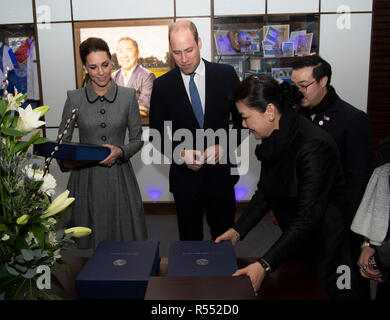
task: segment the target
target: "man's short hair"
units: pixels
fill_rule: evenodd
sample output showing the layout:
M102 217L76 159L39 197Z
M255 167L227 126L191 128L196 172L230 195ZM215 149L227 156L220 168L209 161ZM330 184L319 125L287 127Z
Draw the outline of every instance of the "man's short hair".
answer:
M182 21L184 20L171 24L169 27L169 40L170 42L171 33L182 29L187 29L190 31L194 38L196 43L198 43L198 33L196 25L191 21L189 20Z
M318 82L325 76L327 76L328 77L327 86L329 86L331 81L332 71L330 64L319 56L320 55L309 55L307 56L301 57L296 59L292 64L292 69L295 70L301 69L307 67L313 67L313 71L312 75L314 79Z
M122 41L128 41L132 42L133 45L137 52L139 51L137 42L133 39L129 37L123 37L119 39L117 43L118 44Z

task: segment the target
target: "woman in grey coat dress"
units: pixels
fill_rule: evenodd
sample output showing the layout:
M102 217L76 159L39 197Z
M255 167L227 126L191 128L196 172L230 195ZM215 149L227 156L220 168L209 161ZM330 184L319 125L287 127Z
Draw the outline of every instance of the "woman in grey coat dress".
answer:
M130 160L133 155L140 150L143 144L141 140L142 129L135 89L117 86L111 79L111 55L107 44L104 40L97 38L89 38L80 44L80 54L84 69L88 75L86 87L68 92L59 130L61 134L74 108L77 110L75 119L71 123L64 137L64 141L71 141L74 127L77 123L79 130L79 139L81 143L101 145L110 149L109 157L98 163L83 164L67 161L60 162L60 166L63 171L71 170L68 188L76 199L70 212L65 215L65 225L79 225L92 228L91 236L83 238L77 240L78 247L82 249L95 248L101 240L124 241L138 241L147 239L146 226L140 191ZM129 142L125 144L126 128L129 132Z

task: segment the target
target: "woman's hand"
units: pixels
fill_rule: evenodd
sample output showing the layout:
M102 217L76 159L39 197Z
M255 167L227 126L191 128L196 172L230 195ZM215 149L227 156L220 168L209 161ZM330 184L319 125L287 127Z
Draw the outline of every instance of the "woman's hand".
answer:
M367 246L368 247L363 247L358 262L360 273L363 277L378 281L378 282L382 282L384 281L380 278L381 274L381 271L376 269L372 269L372 264L370 263L370 259L375 253L375 249L371 247Z
M261 285L266 275L266 273L264 269L259 262L255 262L242 269L237 270L233 275L234 276L246 275L249 276L250 280L251 280L252 286L255 292L259 291Z
M118 158L123 157L123 153L122 149L112 145L108 144L102 144L103 147L105 147L109 148L111 152L110 152L109 156L100 162L99 163L99 164L107 166L110 166L114 164Z
M233 246L237 243L239 239L239 234L233 229L231 228L228 230L220 236L216 238L215 243L219 243L222 241L227 240L231 240Z

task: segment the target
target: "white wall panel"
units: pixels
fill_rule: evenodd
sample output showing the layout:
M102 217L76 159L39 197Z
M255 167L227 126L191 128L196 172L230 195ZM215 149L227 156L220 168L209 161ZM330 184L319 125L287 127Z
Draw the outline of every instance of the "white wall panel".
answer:
M212 0L198 0L194 1L184 0L176 0L176 16L180 17L191 16L210 16L210 1Z
M37 22L64 21L71 21L71 6L69 0L36 0Z
M209 18L188 18L184 20L191 20L196 26L198 30L199 37L200 37L202 42L201 57L207 59L205 60L211 61L211 19ZM179 20L183 20L185 19L176 19Z
M150 18L161 17L173 17L174 13L174 0L125 0L127 1L119 0L112 0L108 1L104 0L72 0L73 4L73 14L74 20L93 20L116 19Z
M239 0L241 1L233 0L214 0L214 15L233 15L256 14L265 14L265 0Z
M366 111L367 107L369 69L370 56L371 26L372 14L351 14L350 28L340 29L343 19L343 15L331 14L321 14L320 37L320 50L321 56L331 64L333 73L332 78L332 82L338 94L345 100L361 110Z
M347 6L350 10L351 11L372 11L373 0L321 0L321 12L338 12L338 8L342 6Z
M297 0L293 1L289 0L268 0L268 8L267 6L268 13L274 14L275 13L304 13L319 12L319 0Z
M47 126L58 126L60 122L62 111L66 98L66 94L67 90L75 89L75 73L72 28L72 23L55 23L57 24L43 25L45 28L38 28L39 49L43 98L43 103L51 108L45 116Z
M33 16L33 9L31 0L21 0L5 1L1 1L0 18L0 24L26 23L34 23Z
M248 167L248 171L244 174L240 175L240 179L235 186L236 197L238 201L246 200L250 200L257 188L257 184L260 176L261 164L257 159L255 155L255 150L257 145L261 142L256 140L251 133L248 138L242 142L241 146L242 150L248 150L242 146L249 143L249 152L245 152L241 155L242 159L238 158L240 159L242 164L242 168L244 168L244 163L247 163Z

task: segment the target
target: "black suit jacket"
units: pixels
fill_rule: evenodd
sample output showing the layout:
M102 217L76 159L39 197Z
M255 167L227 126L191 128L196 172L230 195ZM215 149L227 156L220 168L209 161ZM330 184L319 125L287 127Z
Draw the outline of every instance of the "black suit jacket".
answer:
M164 121L172 121L172 136L179 129L188 129L192 135L193 149L197 149L196 130L200 128L193 111L179 68L176 67L154 81L151 98L150 117L150 128L157 129L163 138L164 130ZM233 102L229 99L229 95L239 82L236 72L230 65L211 63L204 60L206 81L204 130L211 129L215 131L222 128L228 136L230 114L234 123L233 128L239 128L241 124L241 119ZM169 177L171 192L177 194L192 194L203 191L211 192L215 194L231 190L238 180L238 176L231 176L230 171L231 164L203 165L200 170L194 171L187 168L185 164L177 164L172 160ZM173 141L172 150L178 147L178 151L184 148L179 145L184 139L177 141ZM164 145L163 140L161 145L153 144L158 149L164 152ZM208 145L213 145L216 141L208 141L202 151L206 149ZM164 154L168 157L172 157L170 150L165 150ZM228 155L228 151L225 147L225 154Z
M333 87L328 87L328 93L320 103L319 105L313 108L318 110L312 122L323 129L332 136L336 143L340 153L349 195L354 207L354 211L357 210L372 172L372 142L370 122L366 113L354 107L341 99L336 93Z
M347 235L352 216L350 203L346 195L346 186L336 144L327 133L314 126L306 119L294 112L285 110L279 124L281 130L277 130L256 149L256 154L262 163L261 172L258 188L245 212L239 219L234 228L239 232L242 239L262 219L269 210L273 211L283 234L265 254L264 259L275 269L287 260L296 258L298 254L310 247L314 247L312 260L318 259L321 263L338 263L334 258L339 255L338 251Z

